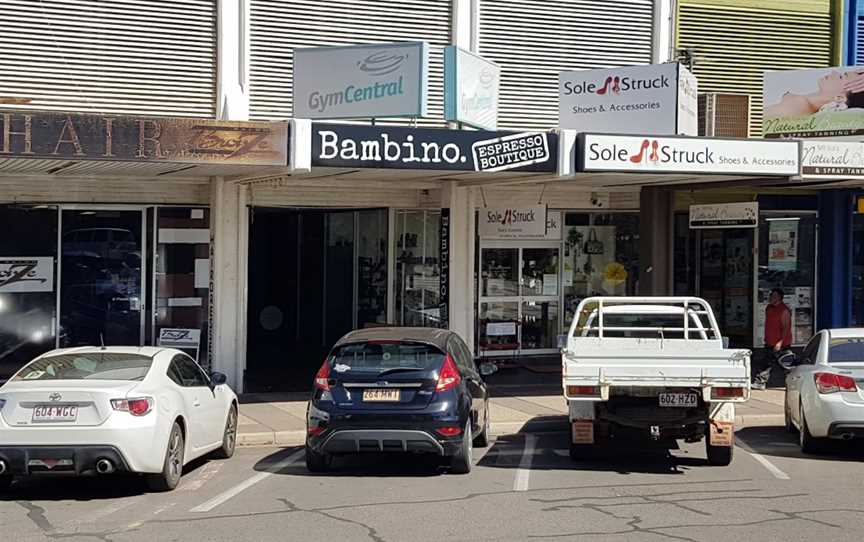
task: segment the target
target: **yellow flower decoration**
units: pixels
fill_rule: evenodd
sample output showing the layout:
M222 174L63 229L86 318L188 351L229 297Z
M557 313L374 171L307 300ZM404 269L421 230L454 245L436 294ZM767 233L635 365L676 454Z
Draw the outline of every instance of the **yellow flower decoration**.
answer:
M611 262L605 266L604 273L604 280L609 282L615 285L620 284L626 281L628 276L627 271L623 265L617 262Z

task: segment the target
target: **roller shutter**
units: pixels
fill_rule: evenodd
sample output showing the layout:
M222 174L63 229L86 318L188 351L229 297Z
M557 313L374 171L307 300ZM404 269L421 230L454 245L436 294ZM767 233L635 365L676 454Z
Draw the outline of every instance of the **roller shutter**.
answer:
M154 115L213 117L215 108L216 16L215 0L177 0L156 2L140 0L0 0L0 97L30 99L29 103L20 107L55 110Z
M726 2L681 0L679 4L677 42L678 49L691 48L695 50L696 60L693 70L698 79L700 92L717 92L748 93L751 97L751 136L760 136L763 114L763 71L827 67L832 65L832 20L829 0L788 2L788 8L778 7L779 2L738 2L736 6ZM747 3L755 7L744 7Z
M430 45L429 118L418 122L425 125L443 125L443 47L450 43L451 25L451 0L403 0L399 2L387 2L368 0L311 0L307 1L285 0L251 0L250 118L255 119L284 119L292 116L292 81L293 49L303 47L343 45L405 41L427 41Z
M652 56L652 26L653 4L652 0L587 1L482 0L480 12L479 52L502 66L499 111L499 128L530 128L547 129L558 124L558 72L564 70L604 68L650 63Z
M855 54L855 65L864 65L864 15L859 13L856 17L855 24L856 22L857 36Z

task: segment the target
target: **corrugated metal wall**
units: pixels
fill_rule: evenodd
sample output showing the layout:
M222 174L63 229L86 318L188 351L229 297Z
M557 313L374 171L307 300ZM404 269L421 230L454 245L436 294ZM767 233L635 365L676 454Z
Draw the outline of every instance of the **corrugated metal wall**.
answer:
M170 1L118 0L0 0L0 97L31 100L20 107L57 110L180 116L213 117L215 109L216 40L216 0L174 0Z
M693 70L698 79L700 92L719 92L748 93L751 97L751 136L760 136L763 114L763 72L774 70L827 67L832 65L832 25L831 2L827 0L792 0L787 2L769 1L679 0L677 23L677 48L695 48L696 61Z
M420 124L443 125L443 47L450 43L451 29L451 0L404 0L397 2L387 2L367 0L251 0L250 118L264 120L289 118L292 114L292 84L293 48L306 47L406 41L427 41L430 45L429 118Z
M482 0L480 14L480 53L502 66L499 123L500 128L529 128L546 129L556 126L558 121L558 72L564 70L602 68L651 63L653 2L649 0L560 1L506 0Z

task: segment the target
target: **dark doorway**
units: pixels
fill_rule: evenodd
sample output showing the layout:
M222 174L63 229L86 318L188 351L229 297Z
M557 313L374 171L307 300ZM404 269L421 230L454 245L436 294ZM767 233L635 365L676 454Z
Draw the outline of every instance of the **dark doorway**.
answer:
M313 377L333 343L352 329L384 324L386 320L387 286L387 210L358 211L255 208L250 211L247 335L247 357L244 389L249 392L284 391L304 391L310 389Z

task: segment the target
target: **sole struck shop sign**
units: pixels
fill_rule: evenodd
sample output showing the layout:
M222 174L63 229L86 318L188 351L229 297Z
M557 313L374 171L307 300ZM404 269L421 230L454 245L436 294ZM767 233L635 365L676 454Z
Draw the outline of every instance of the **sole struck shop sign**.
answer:
M463 131L440 129L324 124L315 123L313 127L313 167L377 168L386 169L419 169L488 172L515 170L531 172L555 172L557 168L557 135L544 132Z

